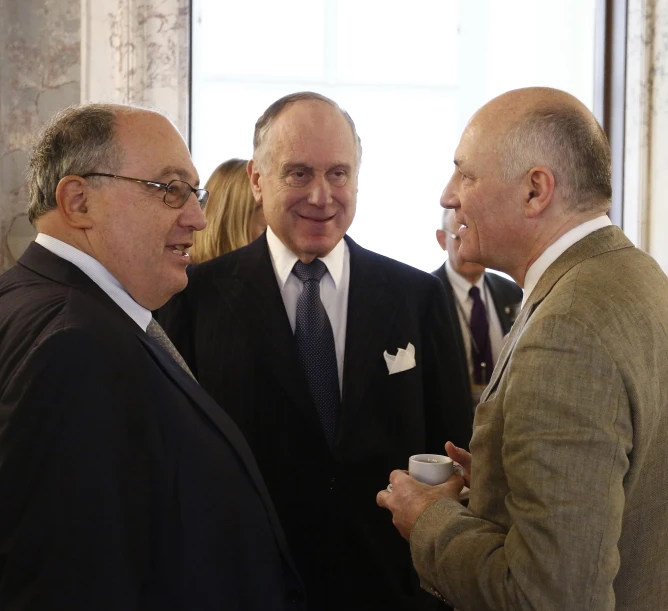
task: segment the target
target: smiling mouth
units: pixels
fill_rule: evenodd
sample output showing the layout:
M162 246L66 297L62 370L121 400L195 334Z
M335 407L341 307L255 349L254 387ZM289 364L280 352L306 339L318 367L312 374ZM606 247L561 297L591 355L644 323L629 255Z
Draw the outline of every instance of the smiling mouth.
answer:
M335 215L332 215L328 217L324 218L316 218L304 216L302 215L298 215L301 219L313 222L320 223L324 223L334 219Z
M168 245L166 248L172 253L182 257L189 258L189 254L187 250L191 245L189 244L177 244L173 245Z

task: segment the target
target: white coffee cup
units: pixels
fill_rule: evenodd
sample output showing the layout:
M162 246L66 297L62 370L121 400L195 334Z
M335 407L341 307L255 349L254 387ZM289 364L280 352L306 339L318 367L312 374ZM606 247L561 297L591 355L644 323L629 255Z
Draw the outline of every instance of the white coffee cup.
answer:
M453 463L452 459L444 455L430 454L420 454L409 457L409 474L415 479L426 484L433 485L444 483L456 472L463 476L463 471L462 467Z

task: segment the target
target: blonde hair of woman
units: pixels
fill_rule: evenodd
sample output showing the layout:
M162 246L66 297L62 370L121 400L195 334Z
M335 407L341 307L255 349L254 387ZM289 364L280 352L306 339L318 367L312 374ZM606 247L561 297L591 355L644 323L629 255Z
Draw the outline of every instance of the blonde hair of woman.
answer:
M239 159L230 159L220 164L214 171L204 187L211 193L205 209L207 228L195 233L193 245L190 250L191 263L200 263L247 245L261 234L266 227L261 205L255 202L246 170L247 160Z

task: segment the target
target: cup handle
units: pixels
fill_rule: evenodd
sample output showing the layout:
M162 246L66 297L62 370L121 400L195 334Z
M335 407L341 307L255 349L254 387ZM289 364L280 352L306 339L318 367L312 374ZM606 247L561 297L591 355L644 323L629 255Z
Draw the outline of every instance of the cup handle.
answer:
M454 472L461 476L462 477L464 477L464 470L462 466L455 464L454 466L453 464L454 470Z

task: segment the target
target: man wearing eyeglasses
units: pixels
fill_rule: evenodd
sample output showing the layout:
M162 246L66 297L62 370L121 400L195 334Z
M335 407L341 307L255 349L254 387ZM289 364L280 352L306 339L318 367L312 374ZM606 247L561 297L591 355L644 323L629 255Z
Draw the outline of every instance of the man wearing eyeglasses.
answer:
M126 106L97 104L65 109L52 120L35 145L29 164L30 218L40 234L14 267L0 278L0 608L21 611L183 610L304 610L304 595L268 492L246 441L226 413L201 388L150 313L187 285L186 269L193 232L205 228L202 209L207 199L183 139L164 115Z

